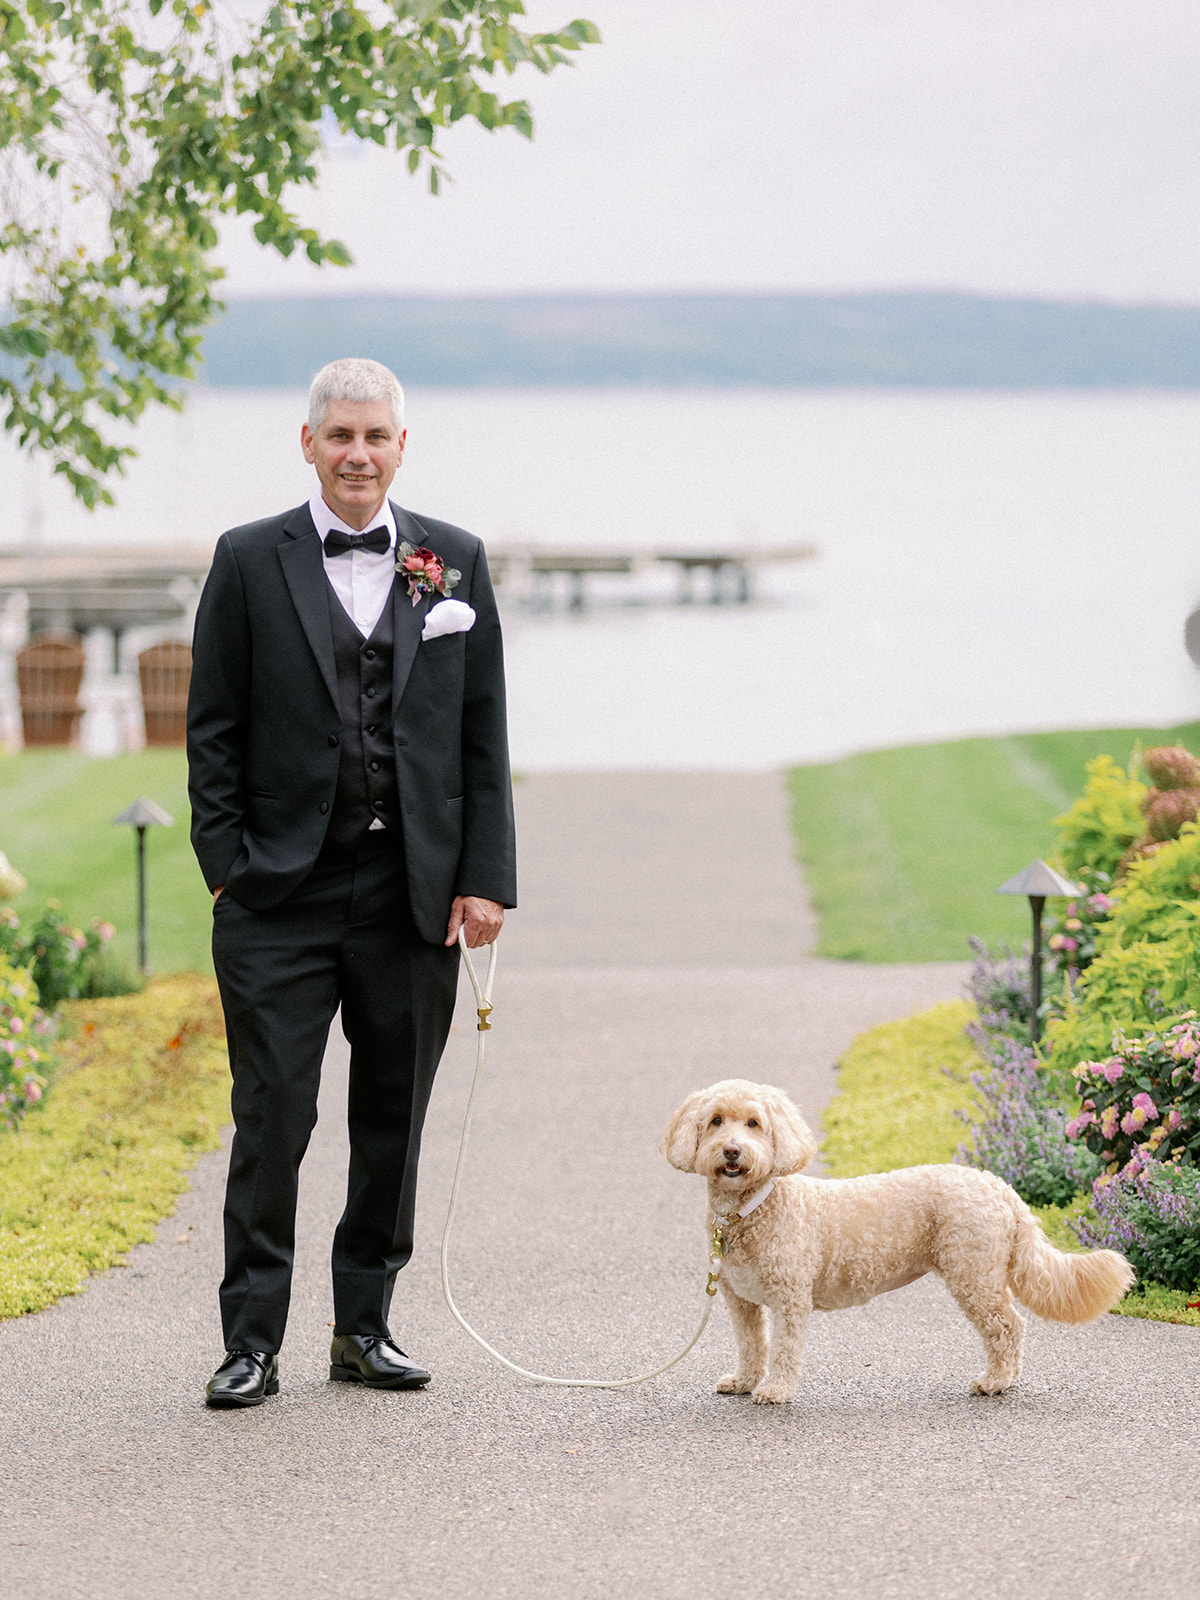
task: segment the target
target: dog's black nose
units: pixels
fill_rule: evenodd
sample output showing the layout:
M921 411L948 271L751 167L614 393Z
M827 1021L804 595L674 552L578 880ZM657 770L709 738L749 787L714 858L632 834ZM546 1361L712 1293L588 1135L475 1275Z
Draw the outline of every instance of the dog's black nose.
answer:
M734 1163L739 1160L742 1152L739 1145L732 1143L726 1143L723 1147L723 1153L728 1163Z

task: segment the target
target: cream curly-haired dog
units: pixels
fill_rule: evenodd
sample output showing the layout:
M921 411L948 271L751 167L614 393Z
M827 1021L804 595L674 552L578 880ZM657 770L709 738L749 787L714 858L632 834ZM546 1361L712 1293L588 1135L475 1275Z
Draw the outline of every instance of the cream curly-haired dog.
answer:
M1106 1250L1067 1255L1050 1244L1033 1214L1012 1188L990 1173L954 1165L928 1165L846 1180L796 1177L816 1154L816 1141L797 1109L781 1090L735 1078L691 1095L671 1118L660 1149L676 1168L705 1175L714 1220L721 1223L727 1250L719 1283L731 1315L737 1347L737 1367L716 1384L720 1393L751 1394L756 1402L786 1402L794 1396L800 1377L805 1326L810 1311L851 1307L936 1271L984 1341L988 1366L971 1389L988 1395L1006 1391L1019 1377L1024 1320L1013 1305L1013 1294L1041 1317L1068 1323L1088 1322L1112 1307L1133 1284L1134 1274L1122 1255Z

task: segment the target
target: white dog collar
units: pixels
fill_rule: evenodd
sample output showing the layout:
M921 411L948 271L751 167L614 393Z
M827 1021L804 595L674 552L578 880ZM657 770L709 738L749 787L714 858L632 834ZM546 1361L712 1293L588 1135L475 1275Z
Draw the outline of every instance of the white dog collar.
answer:
M766 1201L770 1197L776 1186L774 1179L769 1179L746 1203L735 1212L723 1214L714 1213L727 1223L736 1219L745 1219Z

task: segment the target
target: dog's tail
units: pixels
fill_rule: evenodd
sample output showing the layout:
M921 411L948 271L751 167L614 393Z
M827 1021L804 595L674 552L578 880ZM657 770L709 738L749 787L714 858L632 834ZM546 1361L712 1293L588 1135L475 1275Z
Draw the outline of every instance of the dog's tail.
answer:
M1109 1311L1133 1285L1136 1276L1123 1255L1109 1249L1077 1253L1060 1252L1047 1238L1037 1218L1015 1192L1009 1191L1010 1203L1016 1216L1017 1231L1010 1271L1010 1286L1022 1304L1042 1318L1070 1324L1086 1323Z

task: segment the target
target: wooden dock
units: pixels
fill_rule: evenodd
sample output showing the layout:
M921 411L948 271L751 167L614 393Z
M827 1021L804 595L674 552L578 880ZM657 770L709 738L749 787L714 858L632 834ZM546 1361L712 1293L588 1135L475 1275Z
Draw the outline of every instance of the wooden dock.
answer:
M759 575L766 567L814 558L819 552L814 544L798 544L723 548L707 547L640 550L512 544L488 546L488 560L495 582L505 596L525 598L536 610L554 609L556 577L566 579L567 609L577 612L587 609L587 579L596 575L614 575L633 578L657 564L674 565L680 577L676 597L678 604L694 604L699 600L712 605L749 604L756 596ZM696 573L706 574L702 594L696 592Z

